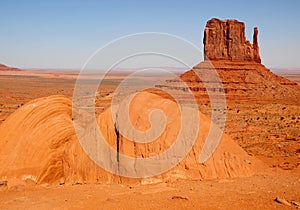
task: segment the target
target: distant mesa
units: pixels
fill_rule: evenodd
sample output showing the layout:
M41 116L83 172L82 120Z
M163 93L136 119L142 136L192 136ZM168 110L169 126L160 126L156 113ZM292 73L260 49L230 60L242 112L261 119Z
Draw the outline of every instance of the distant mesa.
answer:
M258 41L258 30L256 26L254 29L253 40L253 44L250 43L250 41L246 40L245 33L245 24L236 20L221 20L214 18L207 22L204 34L203 42L204 46L204 52L205 56L204 59L215 60L241 61L253 61L259 63L261 63L259 52Z
M0 64L0 71L22 71L20 69L12 67L9 67L3 64Z

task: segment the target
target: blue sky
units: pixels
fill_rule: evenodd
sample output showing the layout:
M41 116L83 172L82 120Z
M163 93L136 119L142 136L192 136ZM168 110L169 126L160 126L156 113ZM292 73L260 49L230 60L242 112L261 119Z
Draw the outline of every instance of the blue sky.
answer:
M161 32L173 34L188 40L202 49L203 31L207 20L216 17L222 19L237 19L246 23L246 29L247 39L252 39L252 32L254 25L259 27L259 37L260 51L263 63L268 67L296 68L300 67L299 51L300 47L300 4L300 0L272 1L259 1L255 0L247 1L217 1L194 1L190 0L184 1L166 1L162 0L140 1L136 0L124 1L71 1L56 0L46 1L0 0L0 63L23 68L81 68L85 61L95 50L118 37L139 32Z

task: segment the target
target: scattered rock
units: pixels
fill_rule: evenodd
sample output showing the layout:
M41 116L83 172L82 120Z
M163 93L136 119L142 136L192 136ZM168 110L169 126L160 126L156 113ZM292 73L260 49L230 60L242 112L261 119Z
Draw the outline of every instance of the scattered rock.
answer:
M276 197L275 200L277 203L283 204L288 206L292 206L293 205L297 207L300 207L300 203L296 201L292 200L293 201L289 201L284 198L282 198Z
M171 198L174 199L178 199L185 200L189 200L189 197L184 195L175 195Z
M291 201L291 205L292 204L295 206L300 207L300 202L295 201Z
M245 161L247 164L251 164L251 161L246 159Z
M5 179L4 181L0 181L0 187L7 187L7 181Z
M288 141L297 141L297 139L293 137L289 137L291 138L286 137L285 140Z
M59 185L64 185L65 184L65 180L64 179L60 179L59 181Z
M273 200L276 201L278 203L283 204L289 206L293 205L291 204L292 203L288 201L284 198L277 197Z

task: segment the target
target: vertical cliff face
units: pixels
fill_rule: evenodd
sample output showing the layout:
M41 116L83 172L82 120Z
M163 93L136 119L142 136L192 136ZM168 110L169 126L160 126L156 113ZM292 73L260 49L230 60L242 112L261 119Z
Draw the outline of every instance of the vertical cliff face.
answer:
M203 41L204 47L205 60L217 60L240 61L252 61L260 63L261 61L259 54L259 50L257 38L258 38L258 30L255 26L254 30L253 41L252 45L245 37L245 27L244 23L236 20L221 20L214 18L207 22L206 27L204 33L204 37Z

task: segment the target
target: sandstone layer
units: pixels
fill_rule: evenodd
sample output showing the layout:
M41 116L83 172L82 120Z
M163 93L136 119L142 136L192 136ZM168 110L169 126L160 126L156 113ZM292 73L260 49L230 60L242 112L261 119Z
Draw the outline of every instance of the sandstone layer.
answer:
M207 22L206 27L204 32L204 36L203 40L204 48L205 59L212 60L218 60L241 61L251 61L255 62L260 63L261 61L259 53L258 40L258 31L257 27L254 28L253 41L252 45L245 37L245 27L244 23L236 20L221 20L214 18Z
M153 182L150 180L122 178L105 171L94 163L83 150L79 142L73 125L71 113L72 109L71 101L63 96L53 96L34 100L21 107L6 120L0 127L0 176L2 181L6 181L10 184L25 182L58 184L95 183L106 183ZM222 136L220 144L213 155L207 162L200 164L198 160L201 150L206 139L211 122L207 117L199 113L201 120L199 136L197 136L196 143L186 157L174 168L155 178L161 181L172 180L179 178L186 179L205 179L249 176L262 169L263 164L250 156L226 135ZM134 125L143 130L149 126L148 117L149 111L156 108L163 109L168 120L166 128L161 136L155 142L148 145L144 145L129 141L121 135L119 139L119 152L135 157L146 157L167 149L173 142L180 123L180 115L178 115L177 104L171 100L162 98L157 95L146 92L142 92L135 97L131 106L131 119ZM110 145L116 149L116 132L109 108L98 119L100 129ZM183 139L184 142L190 139Z

